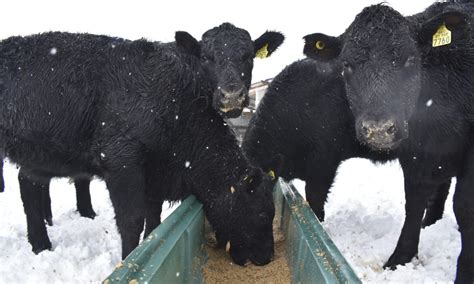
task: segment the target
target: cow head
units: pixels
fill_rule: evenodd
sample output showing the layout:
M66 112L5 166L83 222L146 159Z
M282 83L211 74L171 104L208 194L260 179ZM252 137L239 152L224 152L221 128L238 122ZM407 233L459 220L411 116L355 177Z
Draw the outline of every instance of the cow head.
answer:
M272 226L275 210L273 200L273 190L279 172L278 168L265 174L261 169L256 168L252 168L249 173L241 177L238 183L233 186L233 201L231 211L231 222L233 225L230 234L229 240L230 248L229 252L233 260L236 264L243 265L249 260L256 265L264 265L268 263L272 260L274 252L274 242Z
M195 39L189 34L185 32L177 32L175 37L177 45L181 47L186 51L200 58L203 67L207 69L215 82L215 90L213 96L213 106L217 110L226 118L234 118L240 116L244 107L248 105L249 99L248 94L252 77L253 61L255 57L265 58L271 55L283 41L284 37L281 33L275 32L266 32L253 42L247 30L238 28L227 22L204 33L200 42Z
M416 17L406 18L393 9L383 4L367 7L358 15L343 35L337 38L318 33L306 36L304 52L308 57L322 61L335 61L340 68L350 106L356 120L355 128L359 141L376 150L386 150L395 149L409 134L409 120L415 110L422 85L422 75L427 53L446 52L457 47L470 32L466 23L468 16L462 12L446 8L447 3L439 3ZM445 26L451 33L451 44L436 47L432 36L442 31Z

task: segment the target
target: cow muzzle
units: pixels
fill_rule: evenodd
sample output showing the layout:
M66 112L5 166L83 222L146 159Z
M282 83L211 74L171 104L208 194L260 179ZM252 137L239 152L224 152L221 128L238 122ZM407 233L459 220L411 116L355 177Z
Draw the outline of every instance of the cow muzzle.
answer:
M248 101L247 96L248 98L248 92L243 89L233 92L229 92L221 89L217 91L216 98L217 96L217 108L222 115L227 118L235 118L241 115L243 109L246 105Z
M383 119L381 120L362 120L356 130L359 140L371 148L375 150L392 150L398 147L402 140L406 139L408 137L408 133L406 127L402 127L398 126L395 120L391 119Z

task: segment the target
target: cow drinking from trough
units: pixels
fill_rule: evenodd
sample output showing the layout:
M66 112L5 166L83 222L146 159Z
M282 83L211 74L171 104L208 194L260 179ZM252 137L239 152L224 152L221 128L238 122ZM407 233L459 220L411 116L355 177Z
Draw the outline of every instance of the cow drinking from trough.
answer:
M472 125L473 120L472 97L474 78L474 52L471 35L471 18L472 4L436 3L415 17L404 17L387 5L376 5L365 8L342 35L337 38L315 33L307 39L306 55L320 61L334 61L340 66L350 107L355 119L355 130L359 141L376 150L395 150L404 173L406 205L406 219L397 246L385 266L394 269L397 265L407 263L417 254L420 230L424 209L433 190L449 181L454 175L457 179L454 200L454 210L461 234L462 248L458 260L456 282L474 282L474 276L474 196L472 189L474 182L474 155ZM325 46L319 50L316 45Z
M1 146L7 157L21 166L19 180L27 218L29 240L35 252L52 248L44 224L38 210L39 192L53 176L79 177L97 175L106 181L116 216L117 225L122 238L122 257L126 256L138 243L145 219L147 235L160 221L159 216L163 200L178 200L194 193L203 204L210 222L219 234L230 240L232 257L237 264L244 264L247 259L257 264L264 264L270 261L273 248L271 225L273 214L271 191L274 181L266 174L249 166L241 154L235 139L219 114L209 102L218 88L218 81L214 76L213 65L204 65L197 56L206 50L200 45L206 38L199 42L186 33L177 33L175 44L157 44L142 40L130 41L103 36L61 33L47 33L23 38L15 37L2 41L0 45L0 75L2 79ZM268 48L268 55L282 42L280 33L265 33L263 43L252 42L248 33L229 24L224 24L213 29L212 37L246 38L241 42L233 42L233 46L213 46L213 48L236 48L238 56L247 51L254 55L260 47ZM239 59L229 60L218 64L231 64ZM253 64L248 60L244 66ZM57 52L51 53L53 47Z

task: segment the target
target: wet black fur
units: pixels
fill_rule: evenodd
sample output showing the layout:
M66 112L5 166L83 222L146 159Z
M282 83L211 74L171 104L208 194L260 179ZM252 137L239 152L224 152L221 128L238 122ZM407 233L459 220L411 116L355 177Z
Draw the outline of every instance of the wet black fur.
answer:
M406 201L406 219L396 249L384 266L394 269L398 264L406 264L417 254L421 222L424 209L433 190L446 184L454 175L457 179L454 200L454 210L461 234L462 247L457 266L456 283L472 283L474 279L474 197L471 190L474 185L474 150L471 146L473 139L472 127L473 121L472 95L474 88L474 49L472 43L472 4L435 3L424 12L411 17L404 18L391 8L384 5L369 6L362 11L344 34L340 36L341 54L333 60L343 68L347 95L356 120L355 124L356 130L360 127L357 122L368 118L378 120L390 117L396 120L400 131L406 133L405 137L400 136L390 148L395 149L404 172ZM432 48L431 38L443 21L452 33L452 41L450 45ZM318 59L318 55L306 53L314 58Z
M306 198L319 220L324 221L324 204L340 163L344 160L355 157L361 157L370 159L374 162L384 162L394 158L394 154L389 151L374 151L363 145L357 140L354 128L354 118L349 108L339 67L331 63L323 63L308 59L292 63L287 67L273 80L258 107L257 111L251 120L242 145L245 154L251 163L266 170L271 169L275 167L271 158L278 154L284 155L284 160L281 175L288 180L298 178L306 181ZM447 193L449 188L449 183L447 188L440 188L440 194L434 196L425 217L424 225L430 225L441 218Z
M229 240L233 248L231 253L237 263L249 259L258 264L264 264L270 261L273 245L271 222L274 212L271 195L274 180L259 170L250 167L242 155L233 135L221 116L208 102L216 88L215 81L196 56L185 56L172 44L151 43L144 40L130 41L104 36L62 33L46 33L27 37L13 37L0 42L0 146L6 156L20 166L19 180L28 223L28 237L35 252L52 248L42 218L40 188L47 186L51 177L65 176L77 179L97 175L106 181L116 216L117 225L122 238L122 257L126 256L137 244L146 219L145 235L160 223L161 206L164 200L180 200L193 193L203 203L207 216L214 228ZM58 51L54 56L49 52L53 47ZM232 185L236 190L233 195L229 189Z
M269 55L275 51L284 39L283 35L277 32L266 32L253 43L247 31L239 28L229 23L225 23L204 33L202 41L200 42L186 32L178 31L175 36L176 42L165 44L171 47L177 47L181 52L176 54L189 64L191 68L195 68L202 63L206 66L207 72L212 75L209 79L214 80L217 88L212 99L214 107L218 110L222 106L220 88L228 89L230 88L225 86L244 86L245 94L240 107L248 105L248 89L250 85L253 65L253 61L256 51L266 44L269 44ZM89 188L85 186L82 181L79 181L76 186L77 209L81 216L92 218L96 216L91 204ZM42 191L44 203L42 207L44 218L49 225L52 225L51 200L49 194L49 187L45 186ZM220 114L226 117L232 117L240 115L242 109ZM190 60L190 56L199 57L203 54L201 62L197 60ZM0 181L0 192L4 190L2 177ZM212 64L209 63L209 57L213 60ZM215 62L215 58L220 58L219 62Z

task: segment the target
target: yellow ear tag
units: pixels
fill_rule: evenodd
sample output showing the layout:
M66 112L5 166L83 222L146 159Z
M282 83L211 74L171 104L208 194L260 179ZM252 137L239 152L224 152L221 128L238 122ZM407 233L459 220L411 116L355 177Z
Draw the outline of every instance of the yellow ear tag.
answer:
M271 176L272 180L274 180L276 176L275 177L275 172L272 170L271 170L267 173Z
M269 52L268 51L268 43L266 44L260 49L256 52L256 57L262 59L266 58L267 57Z
M437 47L445 45L449 45L451 42L451 31L447 29L447 28L444 22L438 29L434 35L433 34L432 43L432 47Z
M318 40L315 44L316 49L321 50L323 50L325 47L325 45L323 41Z

